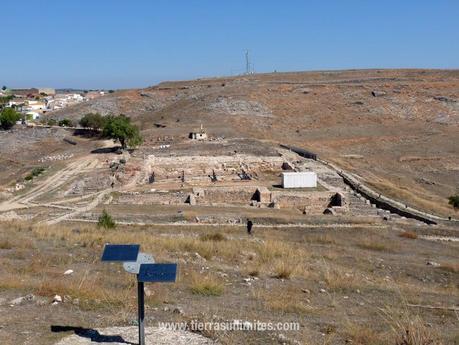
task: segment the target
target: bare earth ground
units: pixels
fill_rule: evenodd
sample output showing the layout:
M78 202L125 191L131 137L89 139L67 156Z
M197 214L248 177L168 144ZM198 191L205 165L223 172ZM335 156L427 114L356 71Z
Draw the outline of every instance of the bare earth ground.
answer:
M156 326L158 321L225 321L300 322L300 331L260 331L206 332L205 335L224 344L275 344L279 343L322 344L399 344L406 330L436 342L421 344L458 344L459 271L457 264L459 259L458 242L437 242L399 237L404 230L422 233L427 226L411 224L355 224L349 228L296 228L264 228L256 225L254 237L247 236L243 227L175 226L119 226L114 230L102 230L92 225L72 224L53 226L36 226L23 223L1 223L0 336L3 344L48 344L74 332L51 332L51 326L68 326L92 329L105 327L134 325L136 318L136 289L133 277L123 271L119 264L101 264L100 255L104 243L141 243L143 250L153 254L158 262L179 262L179 276L176 285L148 285L147 312L147 325ZM35 294L34 300L11 306L11 300L29 294ZM65 302L51 305L54 294L60 295ZM75 272L70 275L62 274L69 269Z
M104 243L139 243L159 261L180 263L177 284L148 286L147 323L156 328L158 321L267 322L299 322L300 331L207 331L200 334L222 344L459 344L459 236L456 222L441 222L433 227L384 212L349 190L338 175L322 163L304 159L278 147L283 143L307 148L355 175L372 188L403 203L442 216L455 215L446 198L456 192L459 184L458 108L459 80L458 71L402 70L375 70L273 74L165 83L147 89L119 91L50 116L78 118L90 111L129 114L141 127L145 142L138 150L120 155L112 152L113 143L55 128L15 128L0 135L0 344L54 344L67 336L82 338L80 328L90 335L109 327L128 327L136 324L135 280L116 265L99 263ZM282 161L302 170L318 172L319 185L316 189L284 191L279 186ZM102 230L94 223L105 208L119 224L115 230ZM322 215L333 193L341 194L347 202L332 215ZM197 143L187 139L188 133L204 124L211 140ZM255 220L255 236L247 236L244 225L247 218ZM258 202L252 196L261 187L272 199ZM46 168L40 175L26 180L36 166ZM240 180L241 171L251 174L251 180ZM211 183L210 177L216 169L219 180ZM153 170L157 174L155 183L148 182ZM64 300L52 305L56 293Z

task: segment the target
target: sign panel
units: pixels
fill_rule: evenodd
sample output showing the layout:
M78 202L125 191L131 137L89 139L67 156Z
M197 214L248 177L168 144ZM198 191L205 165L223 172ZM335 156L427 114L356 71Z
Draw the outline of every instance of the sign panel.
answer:
M149 254L140 252L137 257L137 260L134 262L125 262L123 263L123 267L128 273L139 274L141 264L153 263L155 262L153 256Z
M127 245L115 244L105 244L104 251L101 260L104 261L126 262L127 261L135 262L139 253L140 245L134 244Z
M152 264L143 264L140 266L140 270L138 278L139 282L175 282L176 278L177 268L177 264L164 264L166 263L158 264L154 263Z

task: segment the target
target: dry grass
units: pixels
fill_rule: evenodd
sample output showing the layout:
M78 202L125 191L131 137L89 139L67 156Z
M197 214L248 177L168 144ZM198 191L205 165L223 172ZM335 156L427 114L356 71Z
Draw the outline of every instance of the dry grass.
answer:
M390 251L388 247L383 243L378 240L367 238L357 243L357 246L362 249L370 250L375 251Z
M13 245L10 240L6 239L2 239L1 241L0 239L0 249L12 249L13 247Z
M441 269L445 271L446 271L454 273L458 273L459 271L459 263L441 263L439 267Z
M4 276L0 282L0 289L10 289L14 290L32 292L37 295L50 298L55 295L68 296L73 300L78 300L80 308L84 310L105 309L109 309L130 306L136 304L132 298L135 294L135 286L133 281L126 284L123 289L117 288L120 282L112 282L102 281L97 278L90 279L85 276L81 278L73 277L52 276L44 274L40 276L32 275L27 275L12 274Z
M389 308L384 309L383 313L390 326L394 339L393 343L397 345L443 345L440 335L434 328L428 326L424 320L418 315L411 314L406 308L400 311Z
M193 294L205 296L221 296L224 292L224 284L219 280L213 276L209 275L201 275L194 273L191 278L190 289Z
M245 265L243 269L244 275L247 275L253 277L259 277L262 269L261 265L257 263L252 263Z
M22 233L20 233L13 239L9 239L5 238L0 240L0 249L11 249L15 248L22 249L33 249L34 247L32 240Z
M416 233L412 231L405 231L401 233L400 232L399 237L410 239L417 239L418 237Z
M131 297L136 295L134 291L135 286L133 282L127 284L122 288L114 289L104 283L102 285L99 279L55 279L51 280L43 279L35 285L35 293L41 296L50 297L56 294L67 295L74 299L80 299L80 305L83 309L90 310L104 308L111 309L126 306L133 305L135 301Z
M333 235L329 234L310 234L312 235L307 235L304 240L308 243L314 243L326 245L334 245L338 244L335 237Z
M226 240L226 238L223 234L219 233L209 233L207 234L201 234L200 238L202 242L203 241L217 241L217 242Z
M344 333L347 343L358 345L380 345L387 344L387 340L384 335L377 331L369 325L358 323L351 322L347 322Z
M279 279L290 279L298 270L298 265L295 261L291 259L284 260L278 259L274 264L274 272L273 277Z
M0 289L22 290L24 290L25 289L27 284L26 283L25 279L21 278L19 275L15 274L7 273L9 274L2 275L2 279L0 279Z
M61 227L57 228L44 226L39 226L35 231L39 237L49 239L61 239L70 244L78 244L84 247L96 248L102 246L105 242L114 243L142 243L142 249L153 252L160 257L169 253L196 253L208 260L218 257L231 260L238 256L242 250L246 247L245 241L227 240L215 240L221 236L206 236L206 241L190 235L194 234L190 230L187 236L151 236L150 227L130 227L128 231L115 231L107 232L99 231L92 226L87 225L79 227L79 232L75 232L68 228ZM193 228L194 231L199 230Z
M280 287L268 290L262 289L255 290L253 293L255 299L259 300L268 311L273 312L290 313L302 315L314 313L317 313L319 309L311 304L305 297L305 294L298 289L288 286Z
M358 288L363 289L368 283L361 278L357 276L357 274L353 272L349 272L342 267L336 266L331 267L327 264L324 263L324 267L322 271L323 276L323 280L327 285L328 290L333 291L345 291L354 290Z
M0 276L0 289L21 291L51 298L54 294L79 299L79 309L103 315L103 319L127 325L135 312L135 279L119 280L119 266L101 264L99 255L104 243L141 243L142 251L154 253L158 261L182 261L179 278L176 284L155 286L146 301L150 306L168 303L188 305L190 298L193 304L217 310L222 317L234 317L232 309L222 305L232 304L240 310L247 308L248 315L261 319L262 315L277 321L289 319L305 320L306 328L311 329L318 323L337 327L323 338L325 344L341 343L347 339L354 344L420 345L412 342L402 343L406 332L395 327L395 322L387 323L377 327L373 312L368 307L370 302L365 302L365 307L360 307L353 302L368 299L377 306L387 302L388 297L400 292L407 294L411 304L414 297L419 298L457 296L457 287L446 289L444 284L427 283L421 284L411 277L392 278L389 284L384 272L373 264L383 257L385 266L392 265L393 255L389 248L400 243L396 232L374 232L361 229L343 237L342 232L331 234L313 234L298 230L282 231L259 229L256 236L250 238L231 229L231 236L224 228L212 234L207 227L178 227L160 228L145 226L122 226L110 232L98 230L95 225L63 225L55 226L38 226L30 230L26 228L16 229L5 236L13 245L14 250L1 253L5 259L4 272ZM32 245L38 243L40 249L29 255L27 250L15 246L17 234L33 239ZM446 270L457 273L457 264L453 264L455 258L454 253L444 259ZM359 249L363 243L366 248L373 248L375 243L383 245L387 249L364 252ZM241 283L244 276L258 276L249 286ZM72 276L62 276L67 267L76 270ZM193 254L198 253L208 260L205 264ZM45 242L55 250L40 250ZM415 246L411 241L402 241L404 247ZM350 321L330 321L346 319L348 305ZM231 292L225 293L226 283L231 284ZM328 293L319 293L319 287L324 287ZM227 273L221 277L211 272ZM10 258L10 253L23 259ZM249 298L239 301L248 292ZM361 292L355 301L357 288ZM434 319L428 321L438 327ZM386 335L381 343L382 331ZM303 331L301 337L310 335ZM410 265L409 259L404 265Z

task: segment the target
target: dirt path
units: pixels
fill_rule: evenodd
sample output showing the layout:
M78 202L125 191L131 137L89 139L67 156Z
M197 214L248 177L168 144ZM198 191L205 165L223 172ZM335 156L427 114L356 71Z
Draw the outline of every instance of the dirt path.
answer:
M33 203L33 200L38 198L42 195L53 191L57 189L74 177L79 174L93 170L99 163L98 159L90 157L86 157L72 162L63 169L50 176L42 182L25 193L17 196L0 204L0 212L4 212L20 208L42 206L47 206L42 203Z
M99 205L103 200L106 195L112 192L112 189L105 189L97 194L97 196L88 204L84 206L77 208L73 209L73 211L71 212L50 220L47 220L46 223L50 225L58 223L64 220L68 219L84 212L91 211L89 210L93 209Z
M320 224L294 223L290 223L288 224L259 224L254 226L254 229L258 228L318 228L316 229L328 228L332 229L339 228L362 228L383 229L388 228L388 225L382 224L370 224L364 223L360 224L346 223ZM203 223L181 222L166 222L162 223L158 222L139 222L121 221L117 221L117 224L125 225L152 226L167 226L165 225L181 227L194 227L192 226L201 227L205 226L212 227L240 227L245 228L247 224L218 223ZM98 220L74 218L71 219L65 218L69 221L73 222L92 223L96 223Z
M81 197L58 201L49 203L35 201L45 194L55 191L60 188L66 183L77 176L86 172L90 172L97 168L100 163L98 159L91 156L86 156L70 163L64 168L42 181L25 193L17 196L0 204L0 212L5 212L23 208L42 207L48 207L55 208L66 211L70 211L63 215L43 221L49 224L54 224L92 209L96 207L99 203L103 201L104 197L112 191L112 189L107 189ZM59 203L87 199L94 198L85 205L80 207L66 206L59 205Z

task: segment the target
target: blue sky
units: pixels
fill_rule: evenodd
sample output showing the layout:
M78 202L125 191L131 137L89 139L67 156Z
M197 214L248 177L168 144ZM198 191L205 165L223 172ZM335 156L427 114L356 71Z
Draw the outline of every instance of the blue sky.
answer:
M244 71L244 51L249 48L256 72L365 68L459 68L459 0L399 0L368 1L348 0L323 1L215 0L128 0L20 0L1 2L0 61L0 83L13 87L41 86L87 88L126 88L152 85L160 81L236 74Z

